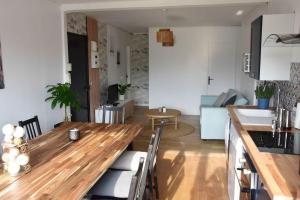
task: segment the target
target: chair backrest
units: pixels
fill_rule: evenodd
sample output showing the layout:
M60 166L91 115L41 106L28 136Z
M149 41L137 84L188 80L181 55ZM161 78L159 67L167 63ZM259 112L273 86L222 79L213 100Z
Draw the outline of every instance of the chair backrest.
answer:
M155 137L153 144L153 150L151 154L151 156L149 168L149 173L152 173L154 167L156 163L157 156L160 142L161 138L161 136L165 122L166 121L162 121L160 125L156 130Z
M25 120L26 121L20 121L18 122L19 126L23 127L25 129L27 137L29 140L33 139L38 136L42 134L38 118L39 117L35 116L33 118Z
M150 166L153 149L153 145L155 141L156 135L157 134L152 134L150 140L148 148L147 155L144 167L142 169L142 173L140 179L137 179L136 194L134 199L138 200L143 199L145 191L147 184L147 179L149 170L148 170ZM140 166L141 166L140 164L137 173L138 175L140 168L141 170ZM133 185L135 180L133 180L132 179ZM128 198L128 199L132 200L129 198ZM142 157L140 160L141 161Z
M152 156L151 155L152 151L153 153L153 145L149 145L148 149L147 154L146 160L144 165L142 174L139 185L138 189L137 198L135 199L142 200L144 199L145 190L147 185L147 179L149 170L148 169L150 165L150 161Z
M103 108L102 123L106 123L106 118L108 115L108 123L111 124L124 124L125 122L125 116L124 107L120 107L108 105L104 105Z
M140 184L139 184L140 182L143 170L144 160L145 159L141 157L139 161L139 166L137 171L135 175L133 176L132 177L130 185L129 195L128 196L128 200L136 200L138 196L138 193L140 188Z

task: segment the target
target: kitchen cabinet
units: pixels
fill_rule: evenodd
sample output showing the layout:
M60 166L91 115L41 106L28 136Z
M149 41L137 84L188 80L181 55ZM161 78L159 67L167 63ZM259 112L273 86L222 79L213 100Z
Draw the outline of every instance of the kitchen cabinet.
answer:
M241 188L240 187L238 178L236 174L236 168L239 168L239 160L242 156L243 152L243 145L240 137L236 129L232 123L231 122L229 130L228 151L228 166L227 170L228 174L228 189L229 199L232 200L239 200L240 198L240 192Z
M275 15L262 15L252 22L251 27L251 45L250 56L251 54L250 63L250 71L249 76L257 80L290 80L290 66L292 59L292 47L287 45L286 46L274 43L269 43L266 39L272 34L289 34L294 32L294 14L277 14Z

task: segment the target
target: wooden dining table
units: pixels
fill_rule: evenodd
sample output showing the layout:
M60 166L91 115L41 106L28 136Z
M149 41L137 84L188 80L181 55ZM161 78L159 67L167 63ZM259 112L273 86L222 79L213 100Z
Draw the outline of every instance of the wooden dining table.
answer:
M1 170L0 179L0 199L10 200L40 199L57 199L68 200L81 199L91 188L121 154L133 140L142 130L142 126L137 124L113 125L91 123L71 122L63 125L29 142L31 171L25 174L21 174L13 178ZM77 128L80 130L80 139L77 141L70 141L68 137L68 129Z

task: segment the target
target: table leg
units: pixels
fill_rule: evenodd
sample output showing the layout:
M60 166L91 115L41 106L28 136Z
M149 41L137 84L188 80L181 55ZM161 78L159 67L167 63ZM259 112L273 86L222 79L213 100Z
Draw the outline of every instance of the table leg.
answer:
M175 117L175 130L179 129L178 128L178 117Z
M155 119L153 118L151 118L152 122L152 131L154 131L154 127Z

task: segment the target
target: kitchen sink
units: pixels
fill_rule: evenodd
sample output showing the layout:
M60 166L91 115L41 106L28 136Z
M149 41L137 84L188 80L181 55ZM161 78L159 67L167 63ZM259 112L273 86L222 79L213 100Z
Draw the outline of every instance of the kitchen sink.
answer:
M236 113L241 123L241 124L246 125L265 126L270 126L272 125L272 121L274 118L274 113L272 110L260 109L235 109L235 113Z
M242 116L243 115L247 117L274 117L274 112L272 110L258 109L236 109L238 113L239 112Z

